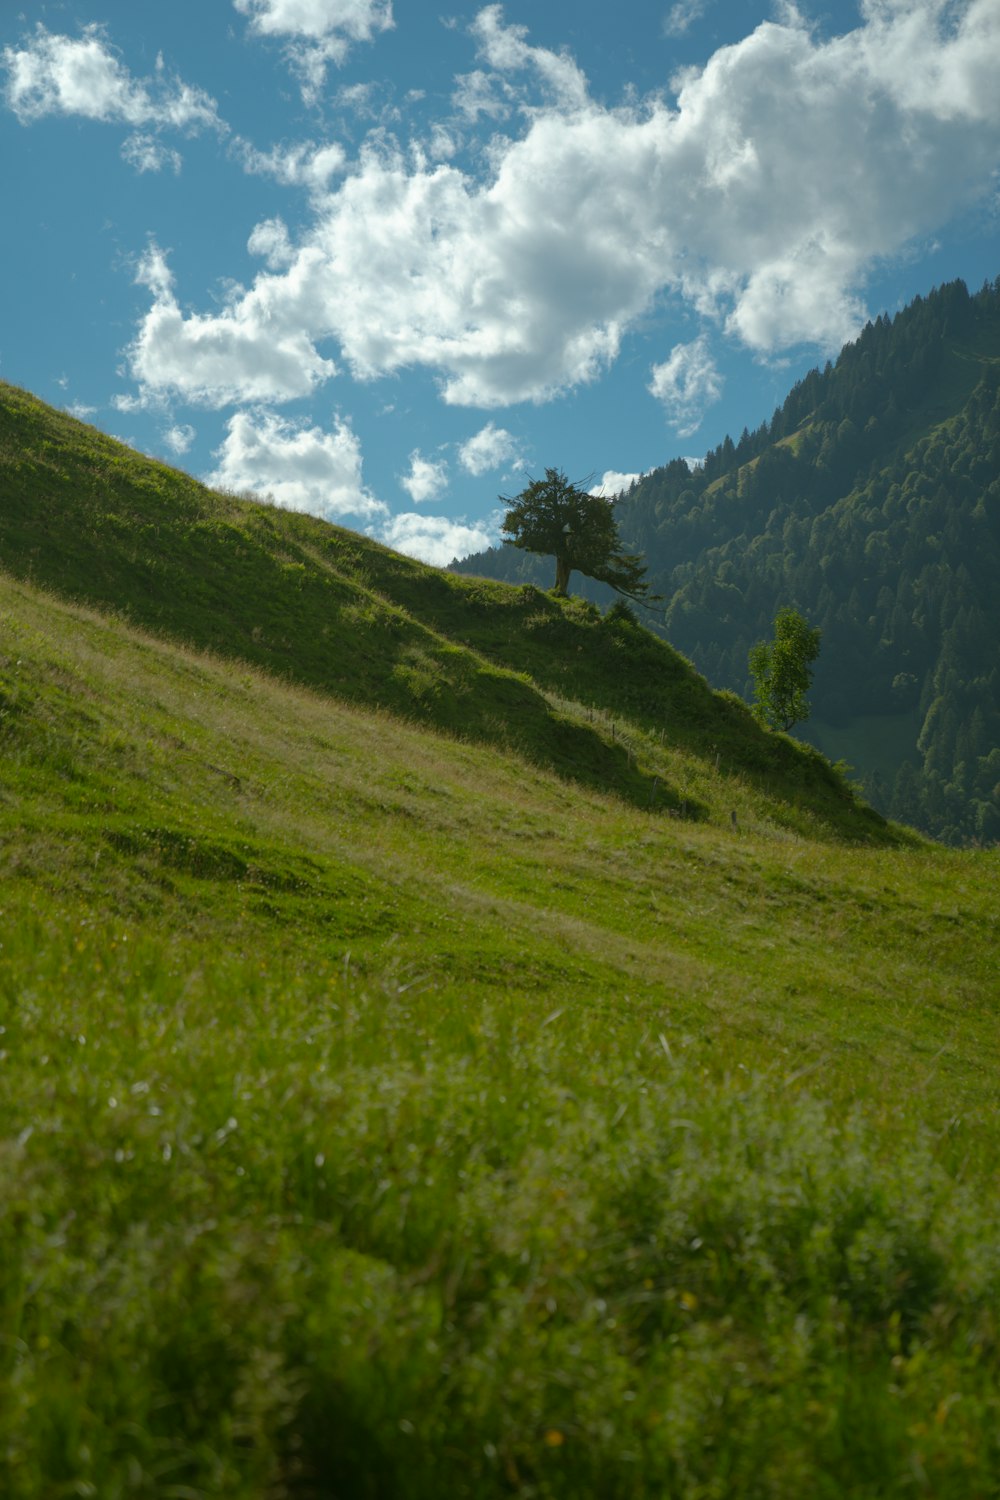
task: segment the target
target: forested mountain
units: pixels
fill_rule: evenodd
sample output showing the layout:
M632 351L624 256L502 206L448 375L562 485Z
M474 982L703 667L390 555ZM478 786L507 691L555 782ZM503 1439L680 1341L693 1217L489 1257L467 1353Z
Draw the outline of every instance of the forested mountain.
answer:
M822 371L814 370L795 386L769 423L711 451L697 470L679 459L643 478L617 505L620 533L627 548L644 552L653 586L666 602L658 627L716 685L748 694L747 654L754 641L769 635L777 608L792 604L823 632L812 697L813 718L802 732L829 753L848 759L881 809L950 841L1000 839L1000 279L972 297L960 280L917 300L893 319L880 317ZM460 570L545 581L551 564L502 550L465 559Z

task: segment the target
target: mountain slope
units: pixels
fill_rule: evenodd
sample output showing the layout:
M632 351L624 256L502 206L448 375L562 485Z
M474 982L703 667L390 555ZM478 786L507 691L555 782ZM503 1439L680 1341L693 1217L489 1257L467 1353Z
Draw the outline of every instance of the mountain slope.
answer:
M677 780L676 752L712 753L774 802L792 827L811 817L835 836L861 839L897 837L859 803L822 757L759 730L739 704L713 693L682 657L625 618L606 618L579 603L562 606L532 590L486 585L426 567L365 538L313 518L212 492L176 470L143 457L9 385L0 387L0 563L10 572L80 600L122 612L130 621L253 664L356 703L380 706L464 738L511 748L581 784L611 790L647 809L704 817L707 808Z
M792 603L824 632L813 697L814 718L802 733L857 766L878 806L952 841L1000 837L1000 689L995 650L1000 633L1000 597L994 583L1000 569L1000 282L973 297L957 282L918 300L894 319L879 318L823 372L815 371L797 385L769 424L711 452L698 471L679 459L641 480L619 504L620 531L628 548L644 551L654 585L667 599L663 631L717 685L748 694L747 653L756 640L768 637L778 607ZM462 568L517 576L513 558L468 558Z
M0 1490L12 1500L47 1500L52 1494L401 1497L677 1497L911 1493L992 1494L1000 1480L997 1204L996 853L865 847L788 831L753 790L708 759L698 774L707 807L741 798L739 826L661 817L559 777L493 745L471 744L186 647L0 576Z

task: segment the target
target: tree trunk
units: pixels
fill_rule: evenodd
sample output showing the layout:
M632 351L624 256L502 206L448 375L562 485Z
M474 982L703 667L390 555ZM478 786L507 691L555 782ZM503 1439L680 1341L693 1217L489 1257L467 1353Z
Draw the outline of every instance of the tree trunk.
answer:
M560 555L556 555L556 574L554 590L557 594L564 595L568 594L568 586L572 568L567 557Z

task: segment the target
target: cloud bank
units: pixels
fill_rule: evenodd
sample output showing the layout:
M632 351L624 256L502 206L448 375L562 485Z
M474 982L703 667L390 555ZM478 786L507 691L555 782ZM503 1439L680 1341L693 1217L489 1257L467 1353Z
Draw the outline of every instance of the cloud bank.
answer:
M675 100L612 109L594 103L572 58L530 46L524 27L505 27L499 6L488 6L472 25L486 97L502 98L521 122L520 133L492 138L482 172L425 157L378 132L351 163L303 153L283 170L309 187L314 217L295 242L271 220L250 235L268 268L217 313L184 312L162 279L130 353L132 373L144 387L207 403L295 400L336 373L327 343L357 381L422 367L435 373L444 402L487 409L547 399L596 377L617 357L625 333L666 298L761 356L804 343L832 350L854 334L865 317L862 293L868 269L989 192L1000 153L1000 9L994 0L973 0L955 9L930 0L870 0L855 31L821 40L796 18L767 24L674 80ZM693 431L699 412L717 393L707 348L698 337L654 367L651 388L681 432ZM388 18L379 7L242 0L258 31L326 42L349 33L347 15ZM18 99L42 98L25 74Z

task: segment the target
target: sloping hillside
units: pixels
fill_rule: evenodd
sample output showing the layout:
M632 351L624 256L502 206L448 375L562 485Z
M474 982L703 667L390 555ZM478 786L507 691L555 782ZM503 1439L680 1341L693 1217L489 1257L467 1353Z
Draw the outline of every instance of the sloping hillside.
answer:
M783 1500L790 1495L991 1495L1000 1487L998 1173L997 852L944 850L879 822L820 757L769 734L633 622L527 590L446 576L317 522L212 494L16 393L5 392L5 474L0 615L0 1494L22 1500L62 1495L393 1500Z
M810 1494L946 1495L991 1495L1000 1484L996 1098L997 862L995 853L859 847L790 831L760 792L713 761L686 761L710 815L700 822L662 817L559 777L493 745L472 744L175 644L3 577L0 590L0 1492L16 1500L72 1495L364 1497L743 1500Z
M748 694L747 653L755 641L768 637L778 607L791 603L823 630L813 695L814 717L801 733L854 765L881 809L953 841L1000 838L1000 689L996 669L996 642L1000 634L1000 383L1000 282L972 296L957 282L918 300L892 320L880 317L828 367L800 381L770 422L735 443L728 438L695 472L679 459L641 480L619 506L620 533L628 547L645 553L653 585L667 600L662 631L717 686ZM464 570L528 578L520 557L498 553L466 560Z
M604 618L585 604L558 604L534 590L482 583L433 570L360 536L314 518L211 492L184 474L148 459L11 386L0 386L0 562L9 572L194 645L251 663L354 703L383 707L465 739L509 747L583 785L611 790L647 809L703 816L706 810L696 794L679 784L671 756L679 750L714 756L783 807L791 827L807 818L839 838L895 838L821 758L781 737L764 735L738 703L713 693L683 657L626 618Z

